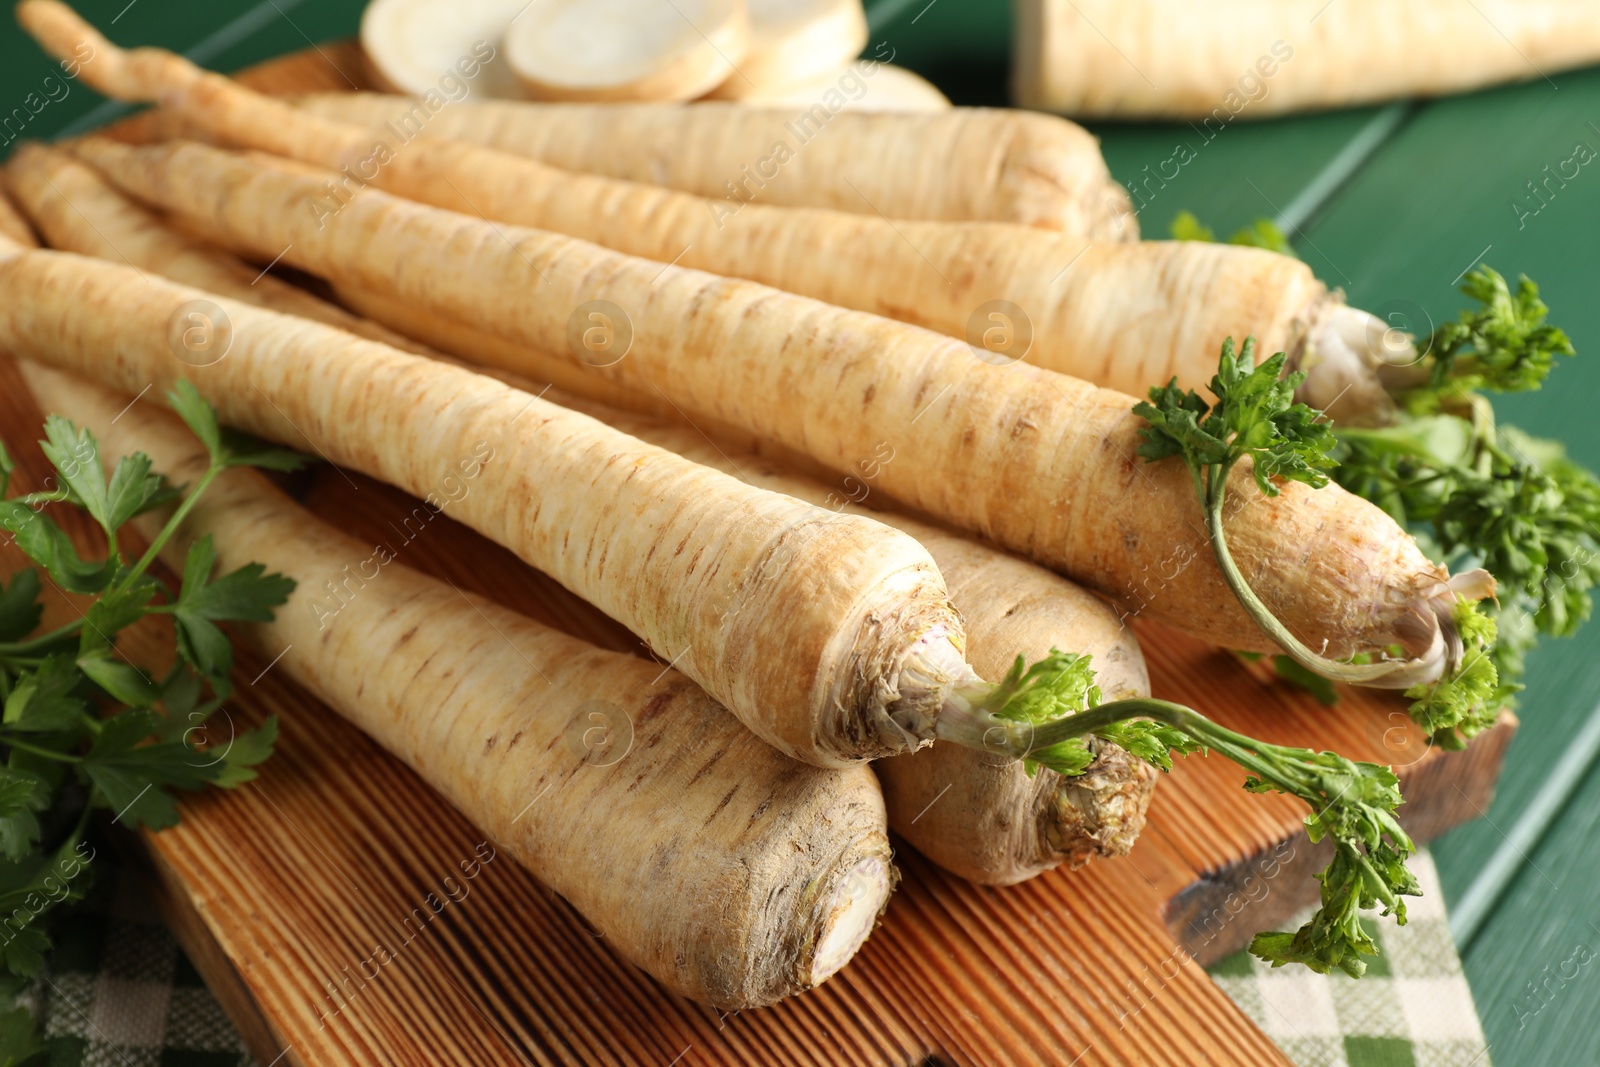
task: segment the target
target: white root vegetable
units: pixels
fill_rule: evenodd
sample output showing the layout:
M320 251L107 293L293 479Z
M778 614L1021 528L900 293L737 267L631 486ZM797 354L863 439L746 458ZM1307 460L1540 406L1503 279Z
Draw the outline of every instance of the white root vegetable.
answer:
M1060 118L1018 111L963 108L939 114L875 114L858 109L878 93L877 76L892 68L867 58L856 65L857 80L834 85L798 108L760 108L713 102L684 105L653 103L587 105L468 100L437 111L419 124L409 104L378 94L346 93L297 97L298 106L317 115L369 128L395 120L408 139L420 133L482 144L563 168L674 188L713 199L755 200L767 205L815 207L875 216L874 205L896 219L1013 222L1096 240L1133 241L1139 234L1126 190L1111 178L1092 135Z
M1100 243L1068 235L994 224L923 222L767 206L766 191L783 183L783 174L759 188L743 177L736 196L706 202L638 186L608 186L580 177L466 187L468 180L438 161L424 164L410 144L374 180L399 194L456 210L571 234L626 252L748 279L833 303L921 325L978 344L998 321L1029 362L1136 396L1176 376L1184 387L1202 387L1215 371L1215 355L1225 338L1249 331L1267 351L1287 351L1308 376L1301 396L1339 416L1380 420L1393 409L1381 373L1392 365L1414 362L1417 354L1378 318L1345 305L1301 260L1260 249L1196 241ZM453 131L497 145L511 140L494 130L514 128L524 111L479 111L485 122L442 114L442 122L420 127L415 104L391 101L386 109L357 97L350 103L319 97L309 105L334 116L372 121L380 138L418 126L426 138Z
M973 881L1008 885L1065 861L1073 865L1126 852L1141 829L1156 774L1113 744L1094 740L1095 761L1085 772L1067 779L1047 768L1030 777L1014 759L940 743L914 757L893 757L875 765L888 794L893 828L936 862ZM1042 568L926 523L872 509L868 514L915 537L937 561L971 633L969 655L994 677L1004 676L1017 647L1037 659L1060 647L1093 656L1099 684L1109 700L1148 695L1149 685L1138 644L1106 604ZM281 288L297 294L296 309L322 322L363 322L302 291L265 277L252 286L238 281L248 270L227 254L198 247L163 227L88 168L60 152L30 144L8 166L11 184L52 245L131 264L198 287L269 307L283 304ZM788 473L768 459L711 443L696 429L645 418L550 392L550 399L585 412L634 436L762 487L834 509L868 488L858 479L833 491L824 483ZM514 375L506 383L533 393L541 387ZM434 324L431 332L449 337L449 325Z
M718 693L753 731L784 751L822 765L840 765L910 749L931 735L952 686L976 680L961 658L962 631L932 561L913 539L868 520L835 515L748 486L479 375L407 354L326 326L250 307L117 266L63 253L15 250L0 265L9 299L0 315L0 348L85 374L133 393L188 377L231 424L303 447L429 498L630 627L666 660ZM195 315L210 319L212 348L187 349Z
M36 143L24 143L18 147L4 168L6 186L51 247L152 270L175 281L277 311L323 322L363 337L421 355L437 354L402 334L319 299L303 289L248 266L231 255L180 236L155 215L128 200L94 170L64 151Z
M840 98L843 110L853 112L890 112L898 114L947 112L953 107L950 100L931 83L909 70L883 63L877 63L869 79L860 76L862 64L858 63L828 70L805 81L752 92L739 99L742 105L801 115L819 104Z
M1420 0L1396 5L1379 0L1296 0L1227 0L1199 6L1176 0L1021 0L1017 2L1012 97L1021 106L1086 117L1198 119L1214 130L1237 118L1258 118L1313 108L1341 107L1405 97L1442 95L1506 81L1528 80L1600 60L1600 24L1587 0L1519 0L1515 4Z
M1156 782L1156 770L1111 743L1095 740L1096 761L1081 775L1066 777L1044 767L1031 776L1017 759L946 743L874 763L886 797L891 828L941 866L979 884L1012 885L1064 863L1077 867L1097 856L1125 856L1142 829ZM1056 648L1090 656L1107 701L1150 695L1149 678L1137 640L1108 604L1039 566L928 523L875 508L852 509L914 536L937 562L968 632L968 658L983 677L1002 678L1020 652L1033 662ZM693 429L561 397L557 398L645 440L759 486L835 510L846 506L850 497L869 493L881 455L836 485L796 475L763 456L730 451Z
M318 521L253 472L232 469L215 481L164 554L180 570L190 541L211 536L224 573L253 560L295 579L299 589L273 622L250 627L248 636L266 657L416 770L506 851L571 902L617 951L679 994L728 1010L765 1004L807 989L839 970L860 947L887 901L892 879L882 797L866 768L832 771L802 766L763 745L686 677L633 657L601 650L411 570L391 558L330 616L313 609L326 582L350 584L349 566L373 558L375 549ZM153 407L34 363L22 366L40 403L91 429L114 456L143 450L173 482L191 481L207 469L206 451L175 419ZM597 715L631 746L594 757L583 737Z
M687 100L704 94L731 77L735 79L751 40L750 20L743 0L530 0L504 33L505 59L532 98L554 100Z
M124 187L177 213L198 217L240 242L331 278L422 306L513 340L532 351L581 355L597 375L638 393L657 391L693 416L704 415L764 436L837 470L848 470L886 440L910 461L886 466L881 487L892 497L1038 560L1137 609L1230 648L1273 648L1227 587L1198 522L1193 484L1180 464L1145 465L1137 456L1140 426L1129 397L1021 364L1000 367L976 358L967 346L918 329L753 285L634 259L565 238L483 222L367 190L354 195L324 229L304 206L321 184L198 145L138 147L85 143L81 148ZM1227 539L1252 588L1289 629L1339 657L1401 645L1413 659L1388 684L1405 685L1435 677L1453 660L1448 633L1456 606L1445 575L1387 515L1336 487L1313 490L1294 482L1270 498L1240 469ZM612 302L610 316L632 328L625 358L571 346L572 311L597 298ZM213 194L199 204L185 192L200 175ZM426 274L395 273L393 263L428 263Z

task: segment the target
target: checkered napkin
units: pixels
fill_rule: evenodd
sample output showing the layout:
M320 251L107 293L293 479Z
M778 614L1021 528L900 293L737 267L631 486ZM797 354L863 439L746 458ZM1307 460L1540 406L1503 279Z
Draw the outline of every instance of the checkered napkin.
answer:
M1482 1027L1450 932L1436 869L1425 849L1408 864L1418 877L1424 896L1407 899L1408 923L1402 928L1386 920L1365 924L1380 945L1380 956L1369 959L1367 975L1358 981L1340 973L1322 977L1302 967L1271 968L1243 951L1219 962L1210 971L1218 985L1299 1067L1491 1067ZM1290 930L1310 916L1309 911L1296 918Z
M144 892L129 872L121 871L95 887L86 903L56 924L48 974L30 993L36 1013L42 1018L50 1067L253 1067L254 1062L221 1008L155 914Z

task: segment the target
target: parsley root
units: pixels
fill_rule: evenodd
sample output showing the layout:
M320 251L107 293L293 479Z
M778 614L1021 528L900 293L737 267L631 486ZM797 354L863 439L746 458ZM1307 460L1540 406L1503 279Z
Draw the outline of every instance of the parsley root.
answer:
M298 98L301 107L325 118L370 129L392 120L429 137L459 139L538 160L554 167L663 186L710 199L716 211L750 200L773 206L808 207L875 215L873 204L895 219L1010 222L1099 240L1130 241L1138 235L1126 192L1111 178L1092 135L1075 124L1053 117L1001 109L964 108L934 113L884 115L846 109L819 123L814 115L722 103L573 105L476 100L450 106L419 125L409 103L381 94L335 94Z
M615 949L678 993L728 1010L764 1004L809 988L842 967L865 939L887 899L892 879L881 795L866 768L832 771L803 766L766 747L682 674L630 656L600 650L390 561L376 577L351 590L347 565L374 552L317 520L256 475L229 471L190 515L168 550L178 564L189 541L209 537L224 565L257 558L295 578L305 592L249 634L264 655L421 774L485 832L583 913ZM116 447L142 450L173 480L191 479L204 470L205 456L164 412L47 368L24 363L24 373L42 402L72 410ZM325 582L346 583L341 609L329 618L310 609Z
M1507 81L1523 80L1600 60L1592 8L1581 0L1534 0L1492 8L1492 18L1474 3L1420 3L1395 6L1380 0L1360 0L1302 7L1258 0L1231 0L1197 7L1175 0L1129 4L1111 0L1022 0L1017 6L1012 91L1019 106L1101 118L1195 118L1215 131L1237 117L1255 118L1307 109L1344 107L1385 100L1447 94ZM1438 47L1419 49L1416 42L1430 42Z
M278 439L308 443L322 455L435 499L471 470L471 490L449 505L453 515L510 548L639 633L663 658L701 680L767 741L813 762L839 764L905 750L929 735L950 684L974 678L960 656L961 629L931 558L911 538L868 520L835 515L747 486L497 382L333 329L177 286L126 267L56 252L20 252L0 261L0 276L12 296L0 317L0 342L7 350L88 374L133 392L189 378L220 406L226 420ZM174 357L173 327L196 301L210 301L229 325L227 356L202 366Z
M322 322L399 349L425 354L427 349L399 333L319 299L303 289L255 269L226 254L176 234L162 220L125 197L92 168L63 151L27 141L16 148L3 171L8 190L51 247L112 261L130 262L181 283L285 313Z
M1131 240L1136 236L1125 192L1110 178L1090 133L1060 119L1008 111L966 109L939 114L886 115L844 111L827 119L828 137L818 137L786 165L783 200L875 215L874 203L895 218L994 219L1040 225L1104 239ZM80 42L91 42L95 58L81 67L80 78L98 90L117 99L164 102L224 140L326 165L346 152L352 165L372 153L372 136L365 129L318 120L281 102L263 98L219 76L206 74L176 55L151 48L123 53L57 0L26 0L17 7L18 21L49 51L69 55ZM711 188L694 188L703 195L723 197L722 183L771 151L787 113L748 109L733 103L708 103L680 109L675 105L550 105L553 114L571 115L550 142L572 141L574 151L610 151L629 141L695 147L689 164ZM632 125L602 132L591 128L595 106L626 108ZM680 113L690 126L665 126ZM819 131L814 120L807 130L808 142ZM872 143L870 156L853 146Z
M369 189L353 194L334 220L321 227L304 205L322 189L318 180L200 145L174 144L138 148L86 140L77 148L123 188L268 259L277 256L335 282L416 305L566 362L570 371L774 441L833 469L846 471L885 439L912 461L884 469L885 494L1020 552L1137 610L1230 648L1276 650L1229 592L1194 507L1192 482L1180 468L1140 465L1133 398L1022 364L995 367L967 346L924 330L745 282L640 260L566 238L457 215ZM1448 647L1439 625L1454 609L1444 570L1428 561L1390 517L1340 490L1290 486L1279 496L1263 492L1240 470L1230 537L1235 557L1274 616L1332 657L1377 653L1399 644L1423 678L1443 672ZM568 337L574 310L599 297L627 316L632 342L624 358L589 361ZM395 263L427 263L427 271L394 271ZM537 368L513 367L531 377L548 379ZM209 191L202 201L190 194L197 183Z
M1228 513L1229 477L1246 460L1260 492L1276 497L1284 486L1297 483L1319 489L1328 485L1334 434L1316 410L1292 399L1302 375L1283 376L1284 352L1255 365L1256 341L1249 337L1239 352L1230 339L1223 343L1219 370L1211 382L1212 403L1172 383L1150 390L1149 400L1135 404L1133 411L1147 422L1139 455L1152 462L1176 457L1184 460L1204 512L1214 554L1230 589L1264 632L1271 635L1292 661L1319 676L1364 685L1404 689L1417 700L1411 714L1428 732L1446 740L1469 737L1491 724L1499 708L1499 685L1493 661L1494 623L1478 613L1473 603L1493 594L1495 581L1486 571L1475 570L1453 575L1430 605L1436 620L1437 655L1417 658L1393 655L1386 649L1366 662L1346 663L1304 644L1262 601L1232 556L1224 520Z
M935 745L913 759L890 758L875 767L886 786L892 827L937 862L973 880L993 884L1014 882L1064 861L1080 865L1094 855L1124 854L1140 830L1155 778L1149 767L1112 744L1096 739L1091 767L1067 779L1048 769L1030 777L1015 760L950 744ZM1041 568L933 526L874 510L867 514L915 536L938 562L971 634L969 653L982 668L1002 677L1018 649L1041 657L1058 644L1093 656L1100 685L1114 696L1148 694L1142 656L1130 632L1100 600ZM289 310L338 325L354 317L267 276L248 284L255 273L231 257L177 235L113 189L93 170L57 151L28 144L7 167L13 188L47 240L60 247L139 267L224 295L284 310L279 288L297 297ZM697 431L550 394L551 399L601 419L633 436L766 488L837 511L845 498L816 481L783 473L767 459L711 444ZM537 392L538 386L514 379L507 383Z
M1416 889L1402 863L1412 846L1390 814L1401 801L1392 774L1384 768L1351 762L1336 755L1262 744L1221 728L1188 709L1138 696L1102 704L1089 656L1051 651L1031 668L1020 655L997 684L957 680L946 693L930 730L943 740L999 756L1024 758L1026 774L1041 768L1071 777L1093 770L1096 743L1109 743L1159 767L1170 767L1171 754L1206 747L1251 770L1248 788L1286 792L1304 800L1316 813L1306 821L1312 836L1334 840L1335 862L1324 877L1324 908L1296 934L1263 934L1255 943L1257 953L1275 963L1299 962L1323 971L1336 966L1358 975L1364 966L1360 957L1375 950L1356 918L1362 908L1380 906L1404 919L1401 896ZM71 365L92 367L58 325L42 331L36 319L21 337L54 339L40 348ZM363 363L360 341L355 349L324 351L332 360L356 360L359 371L371 371L382 346L371 345ZM140 346L125 322L118 331L121 358ZM181 381L176 399L197 402L191 383ZM845 927L854 930L865 920L865 909L851 909L861 919ZM148 298L153 279L137 290ZM840 935L839 944L848 948L852 939ZM12 251L12 261L27 258ZM320 627L325 617L313 612Z

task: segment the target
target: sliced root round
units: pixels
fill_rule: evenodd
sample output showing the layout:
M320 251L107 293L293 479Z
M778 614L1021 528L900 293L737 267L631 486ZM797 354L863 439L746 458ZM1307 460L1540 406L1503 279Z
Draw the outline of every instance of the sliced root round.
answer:
M845 65L860 52L868 40L868 28L861 0L747 0L746 4L751 26L748 52L736 71L710 94L714 98L737 99L807 82Z
M460 95L462 83L475 95L514 98L527 96L504 58L502 44L506 29L527 0L474 0L442 4L434 0L374 0L366 8L361 21L360 38L372 78L388 91L419 97L433 91L452 98Z
M650 0L532 0L505 33L505 58L529 95L537 99L587 101L640 100L686 100L701 96L732 76L750 46L750 21L740 0L679 0L673 4Z

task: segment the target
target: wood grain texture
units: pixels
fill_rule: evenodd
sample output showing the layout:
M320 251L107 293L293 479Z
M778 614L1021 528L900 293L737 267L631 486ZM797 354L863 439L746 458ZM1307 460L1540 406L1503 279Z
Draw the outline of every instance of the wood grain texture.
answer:
M187 799L181 827L137 838L167 919L262 1063L347 1064L411 1063L1280 1064L1287 1061L1208 979L1200 966L1315 897L1307 873L1321 863L1304 836L1297 802L1243 793L1243 772L1219 759L1187 759L1161 784L1144 837L1128 859L1045 876L1009 889L983 889L950 877L901 847L904 880L882 924L852 965L818 990L770 1008L727 1017L667 994L611 953L575 912L504 855L484 865L459 901L448 899L440 882L488 842L419 779L335 715L246 653L230 713L241 730L273 712L282 720L280 748L255 784ZM1230 726L1275 741L1334 748L1354 757L1402 763L1408 802L1401 821L1428 837L1484 806L1515 723L1509 716L1462 754L1427 750L1396 698L1352 691L1331 711L1254 665L1139 621L1156 695L1187 702ZM401 561L609 648L641 653L638 640L505 552L441 516L411 538L399 526L417 502L387 487L324 466L298 487L307 506L356 536L391 545ZM247 80L272 91L339 90L362 69L354 47L330 46L256 69ZM27 479L46 473L34 445L41 419L11 365L0 361L0 426ZM158 652L148 631L135 632L131 653ZM19 564L7 545L4 568Z

